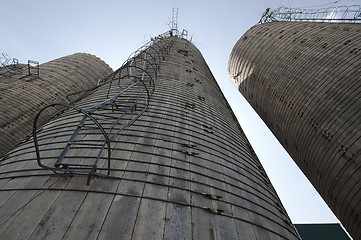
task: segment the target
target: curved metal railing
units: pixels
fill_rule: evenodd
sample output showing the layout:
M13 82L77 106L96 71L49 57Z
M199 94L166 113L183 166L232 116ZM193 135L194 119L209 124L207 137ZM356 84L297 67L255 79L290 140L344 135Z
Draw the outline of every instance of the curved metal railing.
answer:
M353 5L349 6L342 6L332 7L317 9L308 9L298 8L282 7L271 10L270 8L267 8L265 12L263 13L259 23L273 22L278 21L300 21L323 22L342 22L355 23L361 21L361 7L358 5Z
M22 73L22 69L24 66L25 65L20 65L17 59L15 58L10 58L8 54L6 53L1 53L0 58L0 76L10 77L10 78L14 75L19 75Z

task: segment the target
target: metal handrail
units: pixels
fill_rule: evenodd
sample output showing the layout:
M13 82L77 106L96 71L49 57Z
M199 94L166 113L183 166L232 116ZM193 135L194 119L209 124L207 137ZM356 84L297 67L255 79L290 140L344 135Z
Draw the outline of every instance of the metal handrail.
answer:
M351 5L349 6L342 6L332 7L317 9L295 8L285 7L280 7L272 10L268 7L264 13L263 13L259 23L275 22L280 21L300 21L323 22L345 22L352 23L361 22L361 7L358 5Z

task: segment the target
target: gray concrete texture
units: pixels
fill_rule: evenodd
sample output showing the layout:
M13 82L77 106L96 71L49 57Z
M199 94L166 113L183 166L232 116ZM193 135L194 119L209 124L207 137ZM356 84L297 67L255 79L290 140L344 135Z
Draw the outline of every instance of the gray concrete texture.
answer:
M95 86L99 78L111 74L112 70L108 65L96 56L84 53L77 53L47 62L39 66L40 78L35 78L35 74L24 78L28 73L28 68L22 65L21 73L11 77L5 76L0 76L0 152L0 158L4 155L27 137L31 133L34 117L41 108L49 104L62 101L67 102L65 96L71 93L87 89ZM34 68L31 73L37 73Z
M155 89L146 112L137 120L113 138L111 154L111 176L93 179L86 185L87 176L61 177L48 170L41 169L37 166L32 139L16 147L0 165L0 222L10 218L0 228L0 239L144 239L299 239L293 226L266 174L236 119L199 50L187 40L170 36L160 41L172 43L169 53L160 64ZM61 150L57 147L68 140L78 122L73 120L73 112L66 111L42 130L40 144L44 162L56 161ZM93 155L92 148L79 148L69 153L75 160L90 161ZM90 129L81 139L87 143L97 144L102 135L98 131ZM104 89L99 88L76 105L81 106L92 99L96 100L104 96ZM15 216L8 216L27 203ZM158 47L154 47L148 50L153 54ZM102 158L101 163L106 164Z
M254 26L245 33L234 46L229 61L229 73L235 85L253 107L314 186L354 239L361 239L361 93L361 24L330 23L274 22Z

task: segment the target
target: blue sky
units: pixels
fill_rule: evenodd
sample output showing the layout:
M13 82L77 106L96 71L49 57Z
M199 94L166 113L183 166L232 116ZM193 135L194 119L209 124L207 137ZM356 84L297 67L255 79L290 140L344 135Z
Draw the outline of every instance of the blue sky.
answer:
M193 38L193 42L202 53L231 106L247 136L259 157L289 214L294 223L325 222L339 222L331 212L308 181L298 169L293 161L242 96L233 85L228 75L227 68L229 56L235 43L249 28L258 23L262 13L267 7L276 8L281 6L298 7L325 7L342 5L361 4L361 0L305 0L301 1L291 0L224 0L220 1L190 0L177 1L173 0L129 1L104 0L100 1L84 0L66 0L58 1L44 0L20 1L16 0L8 1L3 0L1 4L1 11L2 19L0 23L1 34L0 39L0 53L4 52L24 63L29 59L38 61L42 63L77 52L85 52L94 54L102 59L111 66L114 70L120 67L130 54L142 45L146 40L167 30L173 7L179 7L178 27L187 29Z

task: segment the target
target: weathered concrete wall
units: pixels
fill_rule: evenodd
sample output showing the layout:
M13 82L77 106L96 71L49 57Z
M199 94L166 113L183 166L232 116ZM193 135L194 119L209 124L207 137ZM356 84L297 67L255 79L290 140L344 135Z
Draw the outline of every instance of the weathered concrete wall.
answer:
M229 62L229 72L232 79L239 90L250 103L315 187L351 235L356 239L361 239L361 112L361 24L275 22L266 24L257 25L249 29L233 48Z
M87 89L95 86L99 78L104 77L112 73L112 69L104 62L100 59L93 55L82 53L77 53L72 55L66 56L40 65L40 78L33 79L33 76L22 78L28 74L28 70L26 66L21 69L22 74L16 75L10 78L8 77L0 76L0 151L0 157L4 155L22 141L31 133L34 117L41 108L51 103L66 101L65 96L71 93ZM32 73L36 73L35 69Z
M196 47L186 40L172 37L161 41L174 41L168 55L160 65L155 91L152 96L148 110L130 126L125 129L112 140L110 177L94 179L86 186L86 176L78 176L63 178L48 170L40 169L37 165L31 139L11 152L8 158L2 161L0 167L0 222L5 219L36 194L41 194L29 203L17 214L0 227L0 238L7 239L17 236L22 239L75 239L294 239L299 238L264 170L259 162L201 54ZM55 121L43 128L40 143L45 163L55 161L60 153L59 146L67 142L80 120L72 117L74 113L67 111ZM79 148L70 153L76 159L86 162L93 156L92 148ZM89 133L80 138L87 144L97 144L101 136L96 130L90 128ZM104 89L100 88L88 97L79 102L78 106L100 98L104 95ZM159 47L153 47L151 51L156 50L160 53Z

